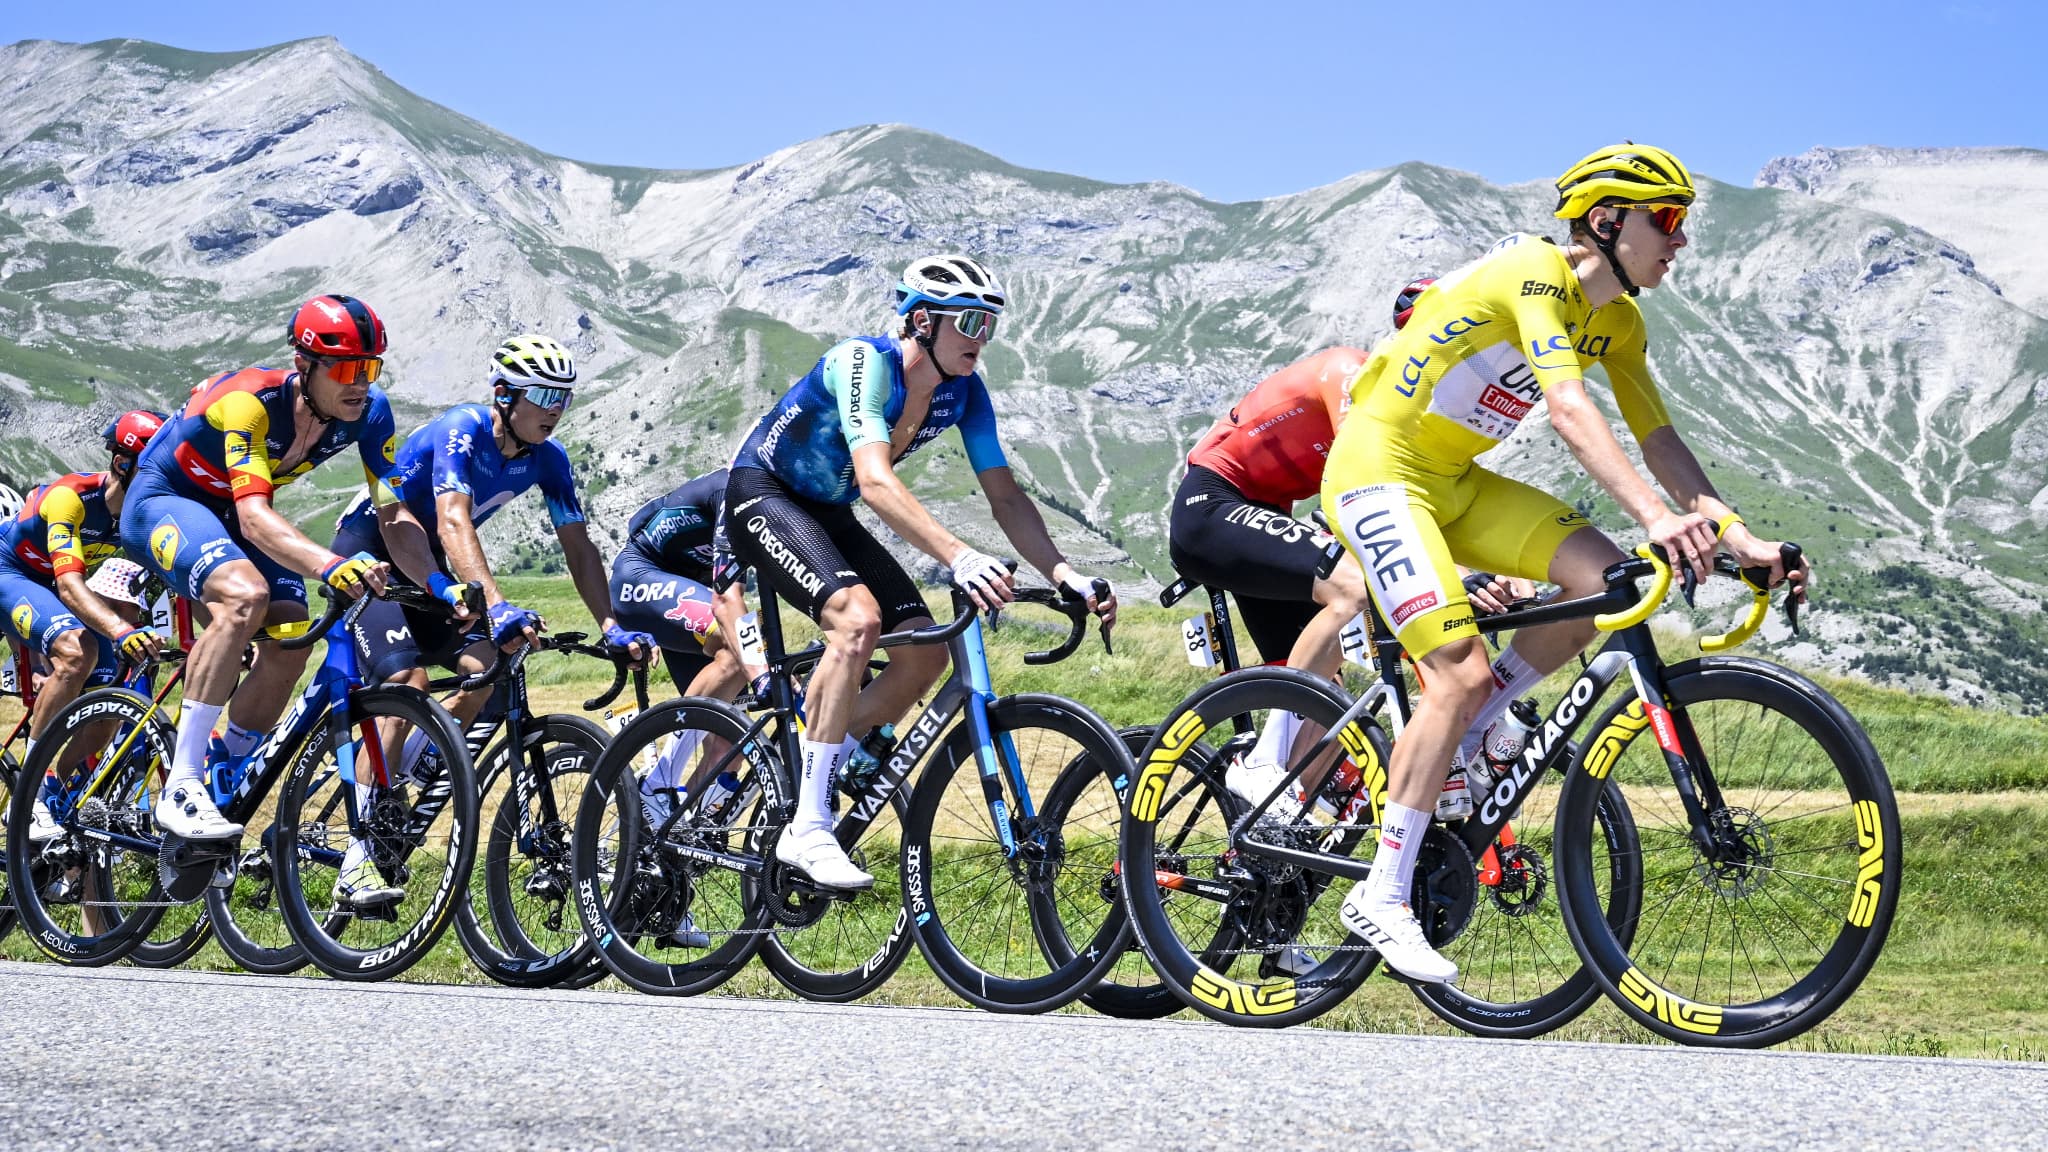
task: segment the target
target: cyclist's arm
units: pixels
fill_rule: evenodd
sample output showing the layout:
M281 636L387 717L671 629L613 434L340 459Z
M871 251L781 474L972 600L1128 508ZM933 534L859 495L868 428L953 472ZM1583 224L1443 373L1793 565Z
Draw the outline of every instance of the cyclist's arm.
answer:
M890 459L890 445L885 442L861 444L852 451L856 479L862 499L881 520L912 546L943 564L950 564L965 545L931 516L909 491L895 472Z
M496 604L504 599L485 556L472 519L473 502L469 491L438 491L435 498L438 524L437 535L452 575L459 582L475 584L481 586L486 604Z
M555 530L563 551L566 566L578 593L594 620L598 622L600 634L608 631L618 623L612 613L608 575L602 555L589 538L586 525L581 519L558 524Z
M410 508L400 500L375 507L379 532L387 550L399 570L417 587L429 588L431 575L437 571L424 527Z
M118 613L115 608L88 587L86 574L82 569L65 571L55 579L56 592L61 602L73 612L86 626L102 636L116 638L129 631L132 625Z
M1042 515L1035 504L1017 483L1011 469L1005 466L978 472L977 478L987 498L994 518L1020 557L1056 585L1072 571L1047 531Z
M1649 434L1642 442L1645 463L1659 482L1686 510L1703 515L1719 524L1726 524L1737 512L1720 497L1697 458L1673 426L1667 425ZM1810 565L1804 557L1796 572L1784 572L1779 541L1761 538L1739 519L1727 527L1719 546L1747 567L1766 567L1772 570L1772 583L1788 576L1792 578L1794 596L1803 600L1806 582L1810 577Z

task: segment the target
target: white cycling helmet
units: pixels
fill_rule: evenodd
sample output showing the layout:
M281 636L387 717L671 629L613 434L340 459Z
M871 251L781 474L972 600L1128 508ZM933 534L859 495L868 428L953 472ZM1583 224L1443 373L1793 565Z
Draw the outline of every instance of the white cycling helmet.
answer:
M946 308L976 307L1000 313L1006 302L1006 293L991 272L977 260L961 254L942 254L918 259L907 266L895 291L897 314L903 315L922 305Z
M572 355L561 343L547 336L535 333L524 333L506 340L492 355L488 386L494 389L500 384L518 389L536 386L572 387L576 382L576 371Z
M0 520L6 520L14 518L24 505L24 496L5 483L0 483Z

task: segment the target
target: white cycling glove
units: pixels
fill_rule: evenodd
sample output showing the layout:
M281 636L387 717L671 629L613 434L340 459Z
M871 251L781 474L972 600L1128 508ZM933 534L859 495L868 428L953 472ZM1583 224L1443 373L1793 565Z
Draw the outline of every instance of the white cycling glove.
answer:
M1001 560L964 545L953 558L950 565L953 583L982 609L997 609L1010 598L999 590L1006 585L1009 569Z
M1083 575L1069 568L1069 574L1060 582L1066 591L1085 602L1096 595L1095 578Z

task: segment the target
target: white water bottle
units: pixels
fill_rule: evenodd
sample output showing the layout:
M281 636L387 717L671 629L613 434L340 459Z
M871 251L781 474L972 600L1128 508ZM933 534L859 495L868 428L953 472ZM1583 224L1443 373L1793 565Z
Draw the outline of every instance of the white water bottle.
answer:
M716 817L737 791L740 783L737 777L729 771L722 771L705 788L698 810L700 816L708 818Z

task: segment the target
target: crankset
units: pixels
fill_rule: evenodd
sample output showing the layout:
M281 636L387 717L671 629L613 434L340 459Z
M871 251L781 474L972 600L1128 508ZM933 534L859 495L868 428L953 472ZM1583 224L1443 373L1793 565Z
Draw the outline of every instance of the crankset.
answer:
M1442 825L1431 823L1420 847L1409 902L1432 946L1441 949L1459 936L1470 923L1477 899L1477 863L1468 847Z
M162 836L158 857L158 880L166 897L177 904L190 904L201 898L208 887L231 888L235 879L234 863L240 843L239 839L195 842L165 831Z

